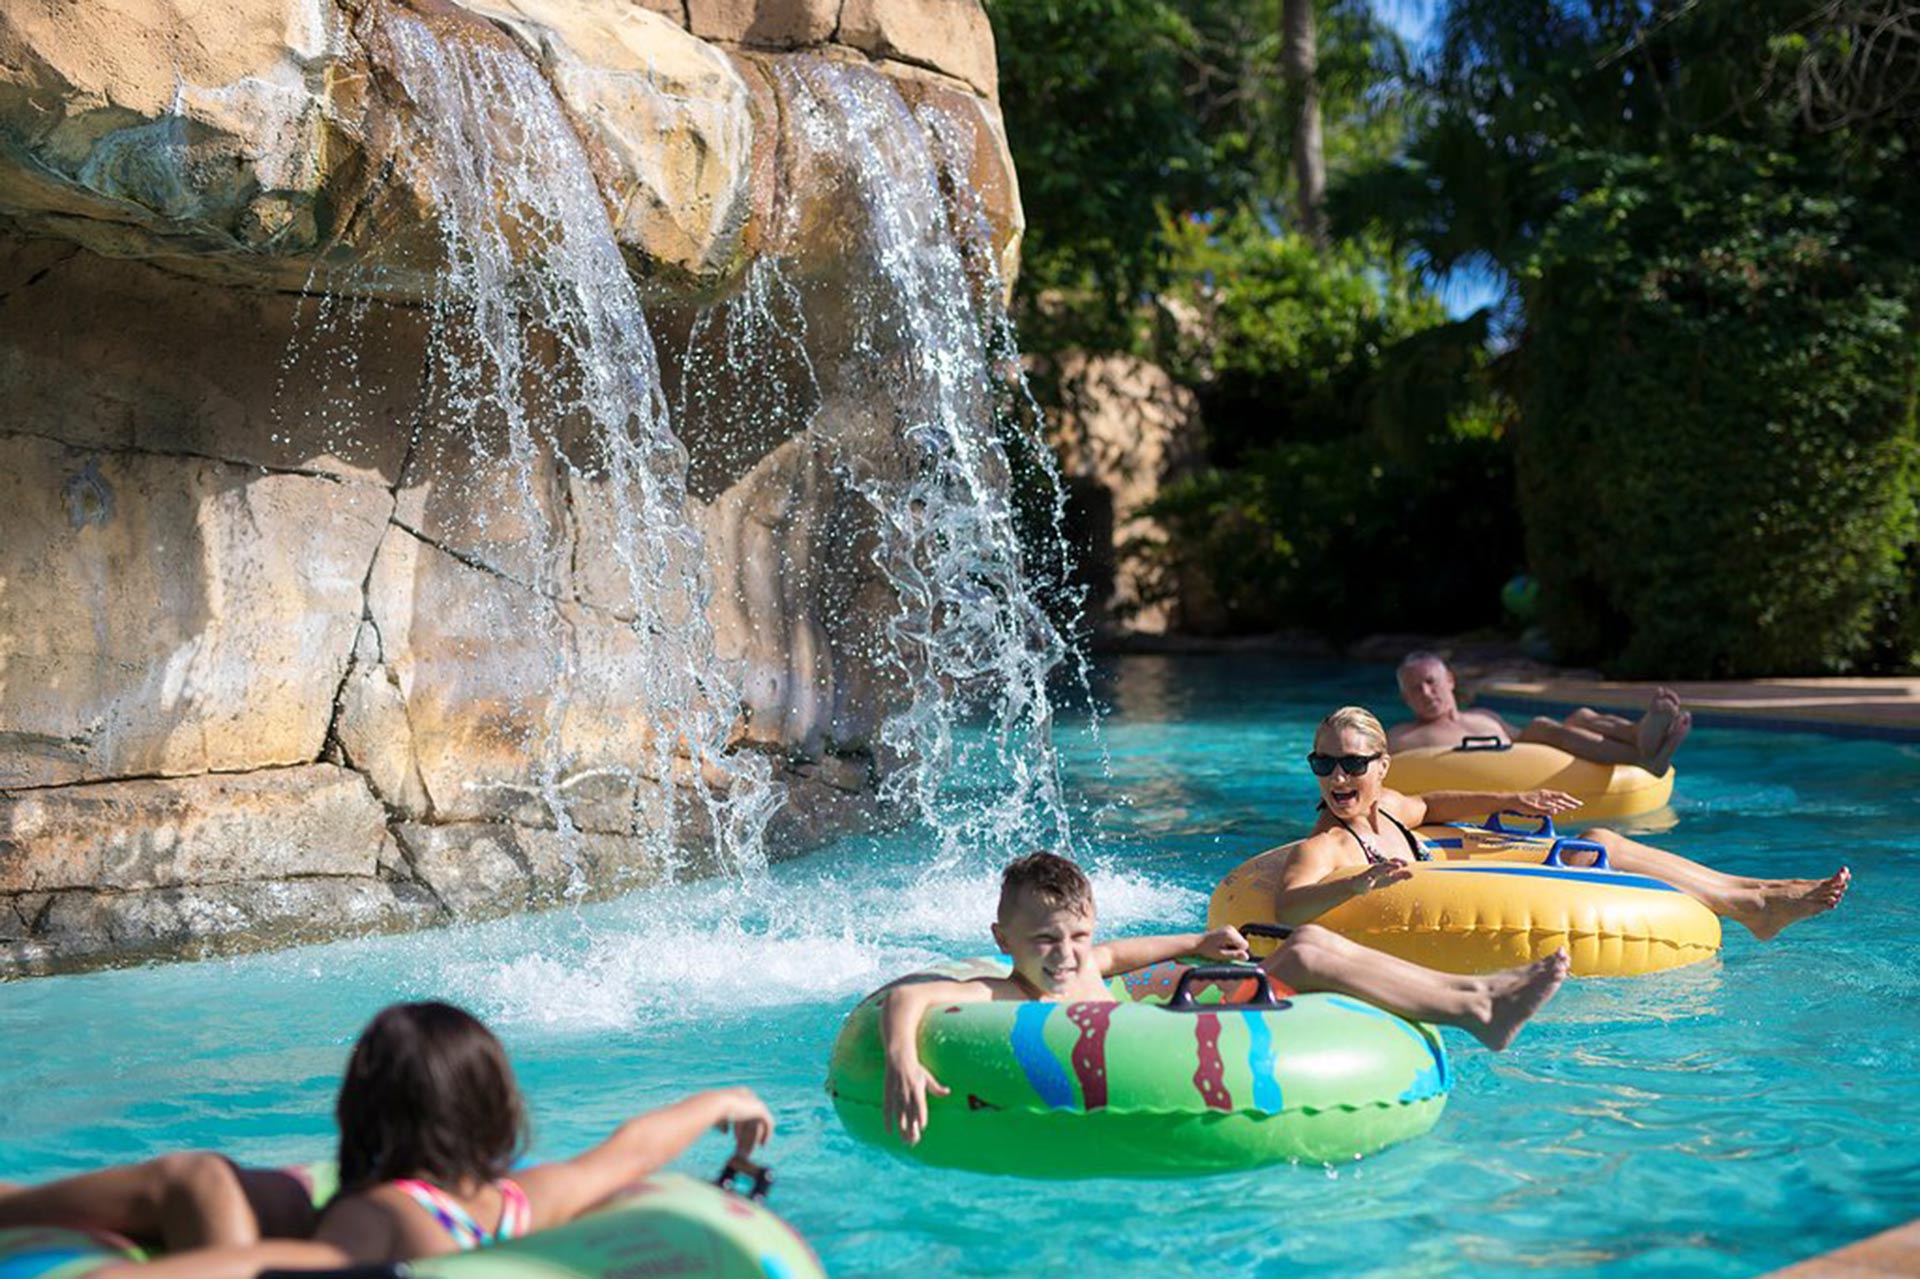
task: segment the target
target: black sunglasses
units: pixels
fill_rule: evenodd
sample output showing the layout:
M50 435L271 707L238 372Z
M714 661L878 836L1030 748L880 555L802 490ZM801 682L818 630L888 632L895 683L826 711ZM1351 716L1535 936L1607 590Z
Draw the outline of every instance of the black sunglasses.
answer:
M1314 776L1325 777L1331 775L1337 766L1349 776L1358 776L1364 773L1371 765L1383 756L1379 753L1364 755L1351 754L1336 756L1313 751L1305 757Z

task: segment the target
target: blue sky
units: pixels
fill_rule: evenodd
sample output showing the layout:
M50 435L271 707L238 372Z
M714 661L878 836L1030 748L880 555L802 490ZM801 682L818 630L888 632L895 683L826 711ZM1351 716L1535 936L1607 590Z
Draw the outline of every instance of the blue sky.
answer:
M1459 318L1499 301L1505 290L1505 276L1485 264L1474 264L1461 267L1443 276L1431 275L1430 280L1451 317ZM1416 53L1434 37L1436 26L1444 6L1436 0L1379 0L1375 9L1402 37Z

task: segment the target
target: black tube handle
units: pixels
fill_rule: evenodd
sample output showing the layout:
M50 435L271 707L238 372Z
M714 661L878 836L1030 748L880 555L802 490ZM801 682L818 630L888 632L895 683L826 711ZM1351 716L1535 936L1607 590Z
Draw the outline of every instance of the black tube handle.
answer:
M770 1169L743 1156L736 1154L728 1160L714 1180L715 1185L756 1202L764 1199L773 1183L773 1175ZM748 1182L748 1189L743 1192L737 1188L742 1179Z
M1511 748L1511 743L1503 740L1499 735L1467 735L1463 737L1460 744L1456 749L1460 751L1503 751Z
M1249 944L1256 940L1271 940L1277 943L1286 940L1293 932L1295 927L1269 922L1256 922L1244 923L1238 926L1239 931L1249 940ZM1273 950L1268 950L1266 954L1271 954Z
M1196 980L1254 980L1258 983L1259 993L1257 999L1235 1006L1252 1009L1275 1009L1286 1006L1276 995L1268 975L1256 966L1224 965L1202 965L1189 968L1181 974L1174 991L1164 1007L1170 1011L1200 1011L1200 1006L1196 1002L1190 987Z
M414 1271L404 1262L374 1263L325 1269L283 1268L260 1271L255 1279L410 1279Z

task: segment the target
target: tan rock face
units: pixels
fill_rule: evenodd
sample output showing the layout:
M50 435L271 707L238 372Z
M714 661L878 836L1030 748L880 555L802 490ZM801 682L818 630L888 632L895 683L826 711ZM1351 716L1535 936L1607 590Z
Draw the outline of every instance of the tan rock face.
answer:
M648 271L663 270L690 281L712 280L733 264L749 208L753 134L747 86L726 56L659 14L636 9L628 0L464 0L465 8L507 26L528 46L586 139L602 154L602 188L613 209L616 235Z
M0 63L10 70L0 89L0 139L19 159L0 166L0 208L110 253L137 246L190 253L238 249L302 253L320 242L316 202L328 178L326 154L343 140L330 91L345 66L335 10L321 0L243 0L211 6L176 0L19 0L0 9ZM131 225L146 232L141 238L115 233Z
M350 299L433 297L438 205L398 156L414 105L393 72L390 23L419 20L442 39L504 53L552 88L656 317L677 311L667 363L686 356L688 316L763 277L748 265L774 257L821 311L777 317L796 373L852 367L851 209L825 169L801 171L777 84L782 61L825 56L865 68L873 57L942 139L944 164L976 197L953 216L986 220L1005 274L1020 240L1018 196L996 110L966 86L992 85L992 49L978 2L797 0L12 0L0 6L0 509L0 972L264 943L541 904L642 882L657 871L641 833L662 822L657 774L687 782L685 758L658 758L654 709L635 691L648 661L612 531L616 503L580 456L502 463L501 424L447 413L427 390L431 319L422 308ZM864 819L874 777L867 747L893 699L874 630L893 602L869 561L872 512L848 487L844 467L883 467L891 419L838 383L791 395L746 363L726 377L699 371L710 405L687 418L692 516L705 534L717 647L744 674L742 704L704 708L793 788L773 839L799 846ZM555 422L557 449L582 453L580 423ZM553 831L555 793L579 836ZM683 814L686 841L708 837L696 812Z
M768 48L785 48L822 43L833 36L839 19L840 0L688 0L687 7L691 33L701 38Z
M419 885L386 872L403 859L386 827L386 815L356 772L322 765L231 775L89 784L0 796L0 973L15 975L101 963L247 949L428 924L447 918L443 908Z
M374 876L386 835L385 814L357 773L324 765L232 775L103 783L0 796L0 895L74 889L136 891L236 880L266 880L296 876Z
M1168 482L1188 472L1201 460L1200 413L1192 391L1175 383L1165 369L1129 356L1069 353L1059 370L1067 410L1061 415L1058 442L1064 472L1110 513L1110 545L1093 548L1096 565L1108 575L1108 598L1093 603L1134 630L1164 634L1171 621L1168 603L1143 603L1143 571L1136 559L1122 552L1126 542L1164 537L1164 530L1142 512Z
M980 0L845 0L840 17L837 40L878 58L892 58L929 67L960 79L988 98L997 97L997 67L991 26Z
M817 437L809 434L782 445L704 510L703 528L716 581L713 608L724 655L742 663L746 740L819 756L829 743L864 744L875 731L868 664L848 658L846 638L836 647L831 603L856 574L870 536L862 526L864 513L834 476L831 450Z
M0 390L7 404L0 431L16 430L86 448L186 456L258 467L322 474L387 488L396 481L419 405L419 372L426 357L424 324L415 309L296 297L205 285L144 264L110 261L61 241L0 239ZM360 335L346 359L334 346L348 331Z
M995 257L994 268L1004 289L1010 290L1018 274L1019 254L1025 228L1018 183L999 108L994 103L934 81L908 78L900 80L900 89L928 131L943 165L950 166L957 191L955 217L979 217L986 221Z
M326 287L419 297L437 247L427 195L396 190L387 157L409 136L403 117L414 108L384 69L387 24L417 11L443 40L489 42L510 31L539 65L589 149L621 243L657 293L721 286L745 260L749 214L769 203L764 188L779 126L726 55L703 40L760 48L857 49L903 72L923 67L992 99L995 83L991 30L978 0L691 0L684 13L676 0L250 0L210 7L179 0L20 0L0 11L0 215L33 232L69 238L105 255L154 258L179 271L215 279L301 288L324 247ZM992 107L978 103L955 114L984 114L981 169L1002 172L981 185L1006 258L1018 238L1017 203ZM386 274L353 270L371 256Z
M125 775L172 775L303 762L317 758L357 626L363 579L392 505L385 490L309 476L270 474L202 459L74 449L46 440L2 437L9 465L0 468L0 503L8 527L0 558L0 786L46 786Z

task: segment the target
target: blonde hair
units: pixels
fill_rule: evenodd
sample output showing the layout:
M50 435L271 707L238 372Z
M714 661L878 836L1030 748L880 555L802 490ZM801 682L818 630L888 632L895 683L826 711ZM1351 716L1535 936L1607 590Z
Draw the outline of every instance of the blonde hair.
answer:
M1351 705L1339 708L1325 717L1319 727L1336 731L1353 730L1365 737L1370 745L1385 753L1388 748L1388 740L1386 731L1377 717L1364 707Z

